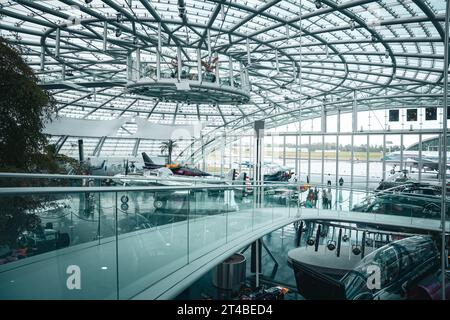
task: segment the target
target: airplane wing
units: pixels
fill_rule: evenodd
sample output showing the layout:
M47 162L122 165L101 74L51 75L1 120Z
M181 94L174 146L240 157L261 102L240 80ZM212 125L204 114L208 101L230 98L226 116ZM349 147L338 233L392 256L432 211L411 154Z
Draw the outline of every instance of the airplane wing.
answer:
M421 161L423 163L421 164L425 167L430 169L431 170L439 171L440 167L440 164L438 160L433 158L433 159L425 157L419 158L421 157L416 157L412 159L410 158L409 157L406 161L406 163L413 163L418 166ZM450 168L450 165L448 164L447 163L447 168Z

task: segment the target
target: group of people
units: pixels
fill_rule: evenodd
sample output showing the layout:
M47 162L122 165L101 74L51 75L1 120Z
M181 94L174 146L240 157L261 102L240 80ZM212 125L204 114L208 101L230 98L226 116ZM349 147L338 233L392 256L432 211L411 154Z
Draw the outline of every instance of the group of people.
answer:
M330 174L328 174L327 189L322 189L321 198L322 196L322 209L332 209L333 201L333 197L331 187L332 184ZM319 200L319 191L317 187L313 188L315 189L310 188L308 192L307 199L306 197L305 207L310 208L316 208ZM344 180L341 176L338 182L339 186L342 187L344 183ZM339 201L342 202L342 189L339 193L340 197ZM307 176L308 181L310 176Z
M319 200L319 191L317 187L316 186L313 190L312 188L309 189L305 204L305 207L310 208L316 208ZM322 189L322 195L321 193L322 201L322 208L325 209L331 209L332 207L332 200L333 196L332 193L331 188L326 189Z
M310 208L316 208L319 200L319 191L317 187L316 186L313 190L312 188L309 189L305 204L305 207ZM325 209L331 209L332 207L332 193L331 188L326 189L328 190L323 189L321 197L322 197L322 208Z

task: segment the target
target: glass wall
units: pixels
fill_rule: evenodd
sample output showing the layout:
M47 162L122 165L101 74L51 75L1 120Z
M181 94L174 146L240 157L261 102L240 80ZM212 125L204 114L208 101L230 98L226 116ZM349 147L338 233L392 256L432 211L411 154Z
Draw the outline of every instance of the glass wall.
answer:
M336 185L341 177L346 186L364 190L374 190L382 180L391 179L396 175L406 173L411 178L418 181L439 181L438 172L436 166L430 164L426 157L438 157L439 129L405 130L394 130L388 126L388 130L377 130L385 125L383 122L389 123L389 113L383 112L363 112L364 117L370 117L371 121L352 133L350 127L351 115L346 114L327 116L326 132L320 132L322 122L316 127L317 121L305 121L305 125L311 125L312 131L298 130L298 126L284 126L266 133L264 137L263 154L263 172L267 174L279 170L292 172L302 181L317 184L329 184ZM219 148L207 154L207 171L225 174L229 169L234 168L240 171L246 171L252 176L255 151L255 135L248 134L238 137L230 137L227 141L227 146ZM358 116L358 121L362 121L363 117ZM420 124L420 112L417 117ZM408 115L405 110L404 119ZM402 113L398 113L401 120Z

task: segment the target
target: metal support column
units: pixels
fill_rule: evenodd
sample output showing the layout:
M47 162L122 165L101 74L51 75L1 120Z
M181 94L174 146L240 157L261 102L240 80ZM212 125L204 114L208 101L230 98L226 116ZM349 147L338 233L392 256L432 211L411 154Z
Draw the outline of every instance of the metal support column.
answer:
M423 166L422 151L422 134L419 134L419 155L418 171L419 169L418 175L418 179L420 183L422 180L422 170Z
M251 58L250 53L251 55L250 48L249 39L247 36L246 41L247 57L247 63L249 67L251 64Z
M298 177L298 181L300 181L301 167L302 169L301 162L301 156L302 150L301 152L302 144L302 125L301 120L302 122L302 116L301 101L300 99L299 112L299 120L298 118L299 133L297 137L296 144L297 144L296 149L296 164L298 160L298 167L296 170ZM298 148L300 148L300 152L298 152Z
M207 32L207 41L208 55L208 59L209 61L207 62L210 62L212 54L211 43L210 29L208 27Z
M308 144L309 142L308 149L308 174L310 181L311 179L311 135L309 135L309 140Z
M158 43L156 53L156 70L157 80L160 80L161 76L161 23L158 23L158 27L157 32Z
M386 159L385 161L386 153L386 134L383 134L383 147L382 168L382 180L384 181L386 178Z
M336 144L336 148L335 152L336 156L335 157L336 161L335 165L336 165L335 171L336 175L335 178L335 182L336 186L338 186L339 180L339 146L340 128L340 120L341 112L339 108L337 111L337 125Z
M238 154L239 158L238 160L239 162L239 172L241 172L242 158L242 138L243 137L239 138L239 156Z
M131 53L127 53L126 68L127 66L127 80L133 80L132 60Z
M245 78L244 73L243 66L241 62L239 62L240 71L239 69L240 75L241 85L241 89L244 89L245 85Z
M404 136L402 132L400 135L400 167L400 171L403 171L405 169L404 164L404 151L403 153L404 145L404 140L403 138Z
M350 181L350 187L353 188L354 180L354 133L357 132L357 123L358 125L357 116L357 96L356 91L353 91L353 98L352 119L352 125L351 146L351 171L350 176L351 174Z
M259 288L259 276L261 272L261 267L262 247L260 239L257 239L256 241L252 243L251 248L251 272L255 273L255 277L256 281L255 286Z
M40 70L43 71L44 71L45 67L45 47L43 46L41 46L40 64Z
M449 26L450 4L450 0L447 0L445 22L444 60L444 72L443 105L443 129L442 158L440 162L441 166L440 172L442 176L442 189L441 220L442 229L441 242L441 284L442 300L446 300L446 295L445 291L446 287L446 263L448 259L448 254L446 254L446 238L445 234L446 230L446 219L447 205L446 198L447 192L446 188L447 176L446 172L447 170L447 118L448 96L448 76L449 54Z
M274 137L275 136L271 135L271 160L273 164L274 161Z
M228 55L228 60L229 78L230 86L233 87L234 87L233 72L233 66L231 54L229 57Z
M136 141L136 142L133 149L132 155L135 157L137 156L139 148L141 142L141 138L137 138Z
M370 140L370 136L371 135L367 134L366 153L366 190L370 189L369 188L369 184L370 168L370 164L369 155L370 157L369 150Z
M141 61L140 48L137 48L136 51L136 73L137 75L136 80L139 80L141 77Z
M323 132L321 136L322 137L322 141L321 143L322 147L321 154L321 182L322 186L324 184L324 180L325 160L325 135Z
M351 137L351 156L350 154L351 159L350 182L350 188L353 189L354 177L353 179L354 171L354 135L352 132Z
M202 81L202 68L201 61L202 63L201 56L201 50L199 49L197 49L197 60L198 78L198 82L201 83Z
M177 47L177 75L178 81L181 81L182 66L181 49L180 47Z
M259 121L255 121L254 126L256 138L256 156L254 168L255 168L254 181L258 184L262 184L263 180L263 171L262 171L264 139L264 121L260 120ZM263 193L261 187L256 187L255 189L256 193L255 202L256 207L261 207L263 200Z
M221 143L222 141L220 148L220 173L222 177L224 176L224 172L225 150L225 138L223 135L221 138Z
M299 137L300 136L296 135L295 156L295 170L298 180L300 180L299 162L300 162L298 149L299 147L298 140L299 142Z
M357 108L357 95L355 89L353 92L353 99L352 116L352 132L354 133L358 131L358 125Z
M106 52L107 50L107 34L108 28L107 21L104 21L103 30L103 51Z
M279 72L279 63L278 54L278 50L275 50L275 60L277 75Z
M218 53L216 51L215 56L216 59L217 57L217 60L215 68L215 74L216 80L215 78L216 84L220 86L220 65L218 57Z
M55 48L55 55L58 59L60 55L60 28L57 28L56 31Z

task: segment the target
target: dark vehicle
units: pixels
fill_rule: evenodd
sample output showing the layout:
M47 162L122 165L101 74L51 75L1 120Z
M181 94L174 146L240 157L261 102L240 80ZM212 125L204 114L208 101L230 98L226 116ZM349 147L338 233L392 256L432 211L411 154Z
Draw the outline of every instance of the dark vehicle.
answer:
M426 183L413 182L409 182L400 185L381 190L375 190L375 194L381 194L398 192L407 193L411 193L427 195L431 195L440 196L441 194L441 186L436 184Z
M299 293L308 299L355 300L386 300L413 299L417 297L417 289L423 287L426 279L428 285L440 287L434 291L434 297L440 296L435 291L441 291L439 278L435 278L430 285L430 275L434 275L439 268L439 252L431 236L414 236L393 242L374 251L362 259L360 263L340 280L333 279L294 261L293 265ZM380 277L377 285L369 286L372 281L372 270L378 268ZM445 290L450 291L450 285Z
M25 232L19 237L18 241L19 247L27 249L27 256L30 256L47 252L55 250L66 247L70 246L70 239L69 234L60 232L49 228L46 228L39 234L31 232Z
M379 191L389 189L398 186L406 184L416 183L418 181L408 176L406 171L403 172L399 173L398 173L390 177L384 181L380 182L379 186L374 190Z
M369 212L379 214L398 215L402 216L428 218L431 219L439 219L441 215L441 198L439 188L431 186L422 186L414 184L396 187L374 195L368 197L363 201L352 208L352 211L365 212ZM446 214L449 215L450 211L449 209Z

